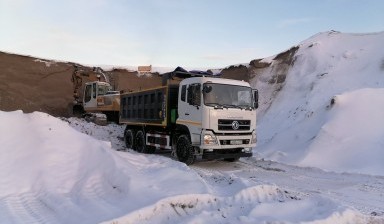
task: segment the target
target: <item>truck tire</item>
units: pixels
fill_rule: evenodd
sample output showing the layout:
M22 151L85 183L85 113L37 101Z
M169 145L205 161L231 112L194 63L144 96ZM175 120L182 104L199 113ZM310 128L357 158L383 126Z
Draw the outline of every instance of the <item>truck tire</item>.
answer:
M135 140L136 146L136 151L141 153L145 153L147 152L146 148L145 135L143 131L142 130L138 130L140 131L137 131Z
M180 162L184 162L185 164L189 165L193 164L195 160L194 149L187 135L180 135L177 140L176 149L176 154Z
M130 129L126 129L124 133L124 140L125 144L128 149L134 149L135 147L135 143L134 139L135 141L134 135L135 137L135 133L134 131Z

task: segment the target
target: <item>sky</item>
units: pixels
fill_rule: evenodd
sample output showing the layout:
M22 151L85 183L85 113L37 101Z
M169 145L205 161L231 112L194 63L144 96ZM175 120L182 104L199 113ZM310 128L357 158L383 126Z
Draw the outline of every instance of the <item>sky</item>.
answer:
M70 0L62 1L40 0L0 0L0 51L51 59L75 62L90 65L138 66L147 65L162 67L221 68L236 64L247 63L254 59L272 56L281 52L320 32L334 30L346 33L367 33L384 31L384 0L325 0L321 1L309 0L273 0L269 1L253 0L116 0Z

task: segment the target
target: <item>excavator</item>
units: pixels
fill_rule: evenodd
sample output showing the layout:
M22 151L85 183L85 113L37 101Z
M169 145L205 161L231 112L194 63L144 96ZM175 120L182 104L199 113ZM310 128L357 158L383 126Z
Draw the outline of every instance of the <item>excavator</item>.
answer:
M99 67L88 68L80 65L74 64L74 71L71 80L73 84L73 93L74 101L73 112L74 116L82 116L88 120L100 125L106 125L108 121L110 121L118 123L119 119L120 101L120 91L114 91L110 81L111 76L105 72Z

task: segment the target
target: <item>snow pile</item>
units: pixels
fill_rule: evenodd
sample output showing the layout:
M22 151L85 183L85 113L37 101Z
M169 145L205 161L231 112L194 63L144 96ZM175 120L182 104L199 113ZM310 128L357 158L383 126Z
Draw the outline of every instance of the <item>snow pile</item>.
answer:
M383 108L384 68L384 32L373 34L345 34L334 32L329 32L316 35L301 43L287 74L286 79L280 90L271 92L271 87L267 83L271 70L267 70L252 82L258 88L263 102L270 100L271 104L262 102L258 119L258 145L255 151L265 158L295 164L319 167L328 170L347 172L358 172L381 175L384 173L384 164L378 158L384 158L384 119L382 115ZM336 95L335 105L331 106L332 100ZM274 60L268 59L273 65Z
M307 156L302 160L300 164L306 166L312 166L339 171L346 171L342 168L347 167L349 172L358 172L382 175L384 170L384 165L382 161L384 157L384 118L383 114L384 110L384 88L378 89L361 89L340 95L334 97L334 104L327 114L326 122L321 128L318 134L309 147Z
M337 205L328 199L320 198L311 198L301 199L282 191L278 187L267 185L262 185L245 189L230 197L219 197L206 194L202 195L188 195L164 199L153 205L134 212L118 219L113 220L114 223L273 223L334 223L367 223L368 218L352 210ZM111 223L111 221L105 223Z
M352 223L365 222L372 219L352 209L324 197L287 190L272 184L260 184L246 180L233 180L228 183L227 188L218 189L216 185L207 181L191 168L169 158L158 155L139 154L135 152L118 152L111 148L110 142L101 141L73 129L68 123L74 126L83 126L80 130L88 132L89 124L75 119L61 120L40 112L25 115L20 111L0 112L0 146L0 221L6 223L94 223L110 220L105 223L256 223L260 222L317 223ZM106 136L112 137L109 132ZM228 189L231 185L233 190Z
M105 128L92 122L84 122L84 120L78 118L73 117L69 118L60 118L63 120L67 122L73 128L81 132L100 140L110 142L113 149L121 151L125 151L126 149L125 145L123 141L123 133L125 126L119 125L114 123L110 124L108 124L108 128Z
M12 112L0 112L0 172L0 219L2 223L80 223L93 223L119 216L124 214L128 211L140 208L151 204L162 198L179 194L208 192L205 185L196 174L183 164L174 162L166 158L136 154L132 155L128 158L124 158L116 153L111 147L110 143L99 141L87 135L80 133L61 120L40 112L35 112L31 114L24 114L20 111ZM174 183L173 179L182 182L187 188Z

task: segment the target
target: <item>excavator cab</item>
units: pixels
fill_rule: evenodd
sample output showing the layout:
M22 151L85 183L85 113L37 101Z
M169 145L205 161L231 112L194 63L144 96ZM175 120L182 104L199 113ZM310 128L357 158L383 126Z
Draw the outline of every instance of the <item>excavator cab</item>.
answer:
M119 121L120 95L119 91L113 91L110 80L111 76L98 67L94 67L93 69L88 68L78 65L74 65L74 70L72 76L74 101L73 104L73 115L76 116L88 117L101 116L106 116L109 121L113 121L117 123Z
M112 88L110 84L106 82L96 81L92 81L94 82L89 82L84 84L83 103L83 107L85 112L88 117L92 117L96 116L98 118L92 120L96 123L103 123L105 122L97 122L97 119L101 120L105 120L112 121L118 123L119 118L120 100L120 95L119 91L112 91Z
M112 88L109 83L104 82L96 81L94 82L89 82L85 84L83 98L83 102L84 108L86 111L95 109L102 104L102 100L103 98L99 96L104 96L112 90Z

